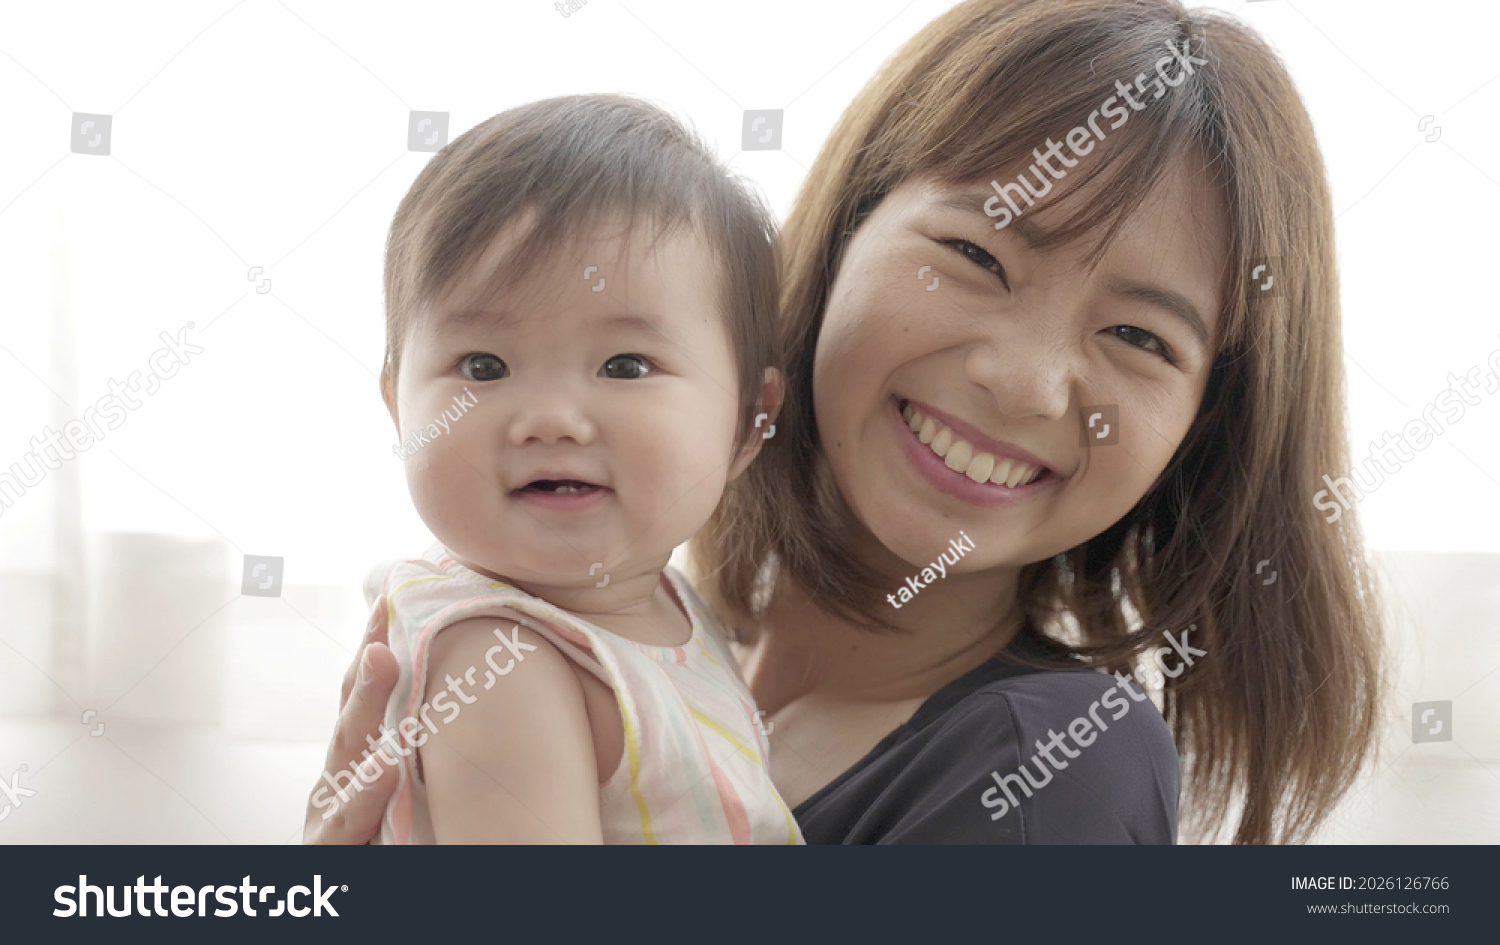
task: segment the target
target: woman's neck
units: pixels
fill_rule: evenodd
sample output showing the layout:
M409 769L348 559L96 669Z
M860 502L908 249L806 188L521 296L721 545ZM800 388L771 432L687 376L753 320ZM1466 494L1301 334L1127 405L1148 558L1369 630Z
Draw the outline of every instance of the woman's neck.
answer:
M1019 569L1000 569L972 574L951 574L887 616L902 632L871 630L822 610L805 590L784 575L778 581L754 644L741 653L741 663L757 704L771 713L792 701L811 695L837 700L883 702L923 699L997 654L1013 639L1020 625L1015 592Z

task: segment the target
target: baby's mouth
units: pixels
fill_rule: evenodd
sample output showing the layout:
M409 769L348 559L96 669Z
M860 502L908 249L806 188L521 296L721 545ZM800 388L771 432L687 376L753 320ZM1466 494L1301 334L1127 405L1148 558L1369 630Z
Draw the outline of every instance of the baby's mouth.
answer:
M604 487L578 480L559 480L541 479L530 482L514 492L518 494L571 495L586 495L601 491Z

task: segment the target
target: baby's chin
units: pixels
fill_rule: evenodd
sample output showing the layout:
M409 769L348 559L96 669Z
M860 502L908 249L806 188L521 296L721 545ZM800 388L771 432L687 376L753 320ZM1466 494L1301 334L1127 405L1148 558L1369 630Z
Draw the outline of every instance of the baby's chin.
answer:
M469 554L444 542L457 561L469 569L489 578L511 584L535 596L549 599L549 590L570 595L573 591L591 591L605 587L636 586L647 574L659 578L674 549L666 547L651 555L646 549L632 548L627 560L600 554L586 562L579 556L587 552L580 548L576 551L565 546L542 557L521 561L511 548L507 553L474 548L475 554Z
M567 551L522 560L515 553L515 547L503 550L457 546L443 542L459 563L480 574L499 580L516 583L556 586L580 586L588 575L589 562L580 563L579 554Z
M533 512L513 506L478 510L479 501L472 501L467 514L457 510L465 504L446 502L418 506L418 511L429 530L463 566L493 579L528 586L567 588L593 587L609 571L619 580L622 576L661 570L678 544L692 536L690 532L673 542L684 530L661 521L643 524L634 520L620 521L618 510L593 510L591 522L581 516L559 515L555 522L544 512Z

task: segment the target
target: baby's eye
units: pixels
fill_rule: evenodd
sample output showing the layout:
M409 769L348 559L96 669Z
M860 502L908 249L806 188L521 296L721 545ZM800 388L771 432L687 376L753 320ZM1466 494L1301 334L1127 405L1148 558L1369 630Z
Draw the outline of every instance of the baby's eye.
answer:
M509 369L505 362L492 354L475 353L465 357L460 366L462 373L471 380L478 381L489 381L498 380L509 376Z
M1169 363L1175 363L1170 351L1163 340L1153 333L1135 326L1125 325L1120 325L1107 329L1129 345L1160 356Z
M647 376L651 369L650 362L642 356L631 354L620 354L612 357L606 361L600 371L599 376L614 379L638 379Z

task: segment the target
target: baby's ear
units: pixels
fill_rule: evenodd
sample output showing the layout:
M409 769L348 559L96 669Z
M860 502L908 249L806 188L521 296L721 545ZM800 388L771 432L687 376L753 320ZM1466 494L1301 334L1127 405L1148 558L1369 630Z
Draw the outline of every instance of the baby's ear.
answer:
M389 369L389 361L383 370L379 381L382 398L395 425L399 436L400 428L394 390L394 382Z
M781 370L769 367L764 371L762 384L754 418L754 426L748 430L731 467L728 482L738 478L760 452L766 440L775 435L775 419L779 415L785 393L785 382Z

